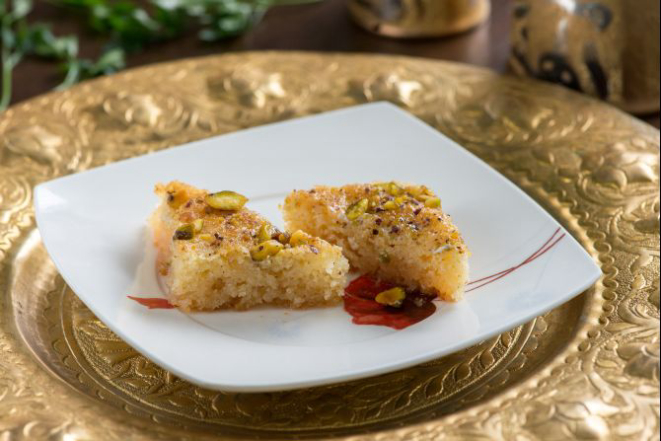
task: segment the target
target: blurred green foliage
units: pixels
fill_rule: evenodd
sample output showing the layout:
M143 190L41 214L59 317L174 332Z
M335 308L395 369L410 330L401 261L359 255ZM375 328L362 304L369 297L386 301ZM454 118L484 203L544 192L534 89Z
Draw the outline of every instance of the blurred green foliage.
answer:
M55 36L47 23L28 23L27 18L33 7L32 0L13 0L10 7L6 0L0 0L0 40L2 44L2 94L0 100L0 111L5 110L11 102L12 71L24 56L34 56L59 62L65 78L57 89L64 89L84 79L115 72L125 67L127 55L144 49L150 44L175 38L192 29L197 29L199 38L204 41L211 42L240 35L259 21L267 10L274 5L312 3L322 0L151 0L142 4L129 0L50 0L51 4L68 8L77 13L91 31L105 38L107 42L100 56L95 60L78 58L78 39L76 35Z

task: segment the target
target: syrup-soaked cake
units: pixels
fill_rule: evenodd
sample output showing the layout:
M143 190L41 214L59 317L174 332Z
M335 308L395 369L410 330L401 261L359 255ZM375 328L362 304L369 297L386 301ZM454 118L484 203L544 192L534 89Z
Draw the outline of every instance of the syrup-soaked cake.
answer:
M210 193L179 182L172 182L166 185L157 185L155 191L162 201L150 219L155 244L158 250L158 269L168 289L167 298L174 305L184 310L212 310L222 308L244 309L260 304L273 304L297 308L334 304L341 300L349 265L339 247L300 231L289 234L279 231L260 215L244 207L247 199L240 194L229 191Z
M428 294L438 296L441 300L455 301L461 298L468 278L468 252L459 231L448 215L442 211L440 199L425 186L386 183L358 184L335 187L318 186L309 190L294 191L288 195L282 208L287 229L302 231L341 247L353 268L363 273L369 273L389 282Z

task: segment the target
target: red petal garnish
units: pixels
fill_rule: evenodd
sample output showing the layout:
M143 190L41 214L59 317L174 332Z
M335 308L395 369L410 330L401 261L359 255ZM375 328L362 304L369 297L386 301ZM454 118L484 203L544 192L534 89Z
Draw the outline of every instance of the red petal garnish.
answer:
M167 299L161 298L146 298L140 297L126 296L129 298L144 306L148 307L150 309L172 309L176 307L170 303Z
M378 293L389 289L395 286L388 283L380 281L368 275L363 275L352 281L345 289L346 294L366 299L373 300Z
M374 300L377 294L393 287L394 285L380 281L368 275L364 275L352 281L345 289L344 302L344 309L353 317L352 322L361 325L377 325L386 326L396 329L402 329L419 322L432 315L436 309L433 298L419 293L409 293L400 308L389 307L378 303Z

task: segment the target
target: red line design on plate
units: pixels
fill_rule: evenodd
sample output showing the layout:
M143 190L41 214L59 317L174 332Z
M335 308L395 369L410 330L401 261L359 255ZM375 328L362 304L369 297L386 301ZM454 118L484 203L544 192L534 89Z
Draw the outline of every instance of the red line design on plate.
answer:
M468 283L467 286L479 284L465 291L470 292L477 289L494 282L512 273L522 267L532 262L543 255L551 249L566 236L566 232L558 236L562 228L558 227L551 237L537 250L531 255L519 264L513 267Z
M170 303L167 299L161 298L152 298L140 297L126 296L130 299L135 301L140 304L149 308L150 309L172 309L176 307Z

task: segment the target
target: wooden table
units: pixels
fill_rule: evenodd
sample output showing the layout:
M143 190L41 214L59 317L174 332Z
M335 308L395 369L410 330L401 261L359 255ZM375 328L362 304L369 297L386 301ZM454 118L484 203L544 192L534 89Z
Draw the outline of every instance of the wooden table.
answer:
M217 44L206 44L199 41L194 32L180 39L152 46L144 52L130 56L128 60L129 67L182 58L233 51L256 50L299 50L388 53L456 61L489 67L500 72L506 72L509 53L510 0L492 0L493 8L491 19L477 29L464 34L440 39L406 40L395 40L372 35L352 23L346 10L345 0L326 0L319 4L280 7L272 9L256 28L239 38ZM81 56L93 58L100 52L103 41L86 32L80 24L80 20L67 11L41 1L36 3L31 20L53 23L54 32L59 35L73 33L81 36L80 46ZM46 92L58 84L61 79L53 63L27 58L15 71L14 103ZM642 118L659 128L659 114Z

